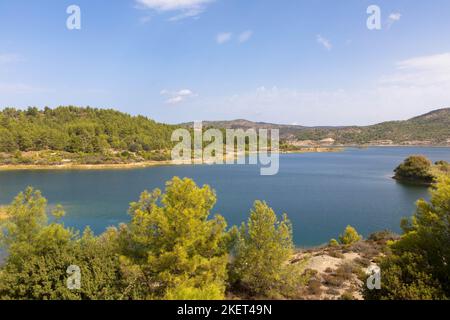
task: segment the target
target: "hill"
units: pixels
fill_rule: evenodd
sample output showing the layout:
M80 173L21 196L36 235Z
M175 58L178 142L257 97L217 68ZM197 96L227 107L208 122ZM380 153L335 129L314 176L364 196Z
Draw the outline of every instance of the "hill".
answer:
M133 116L117 111L85 107L64 106L53 109L47 108L40 110L32 106L26 110L7 108L0 111L0 164L14 166L18 164L22 165L107 164L127 164L169 160L172 146L171 137L173 130L182 126L187 127L193 124L189 123L177 126L162 124L143 116ZM318 146L383 145L450 145L450 108L434 111L408 120L386 122L370 126L326 127L309 127L258 122L244 120L203 122L204 127L243 129L255 128L280 129L281 149L285 151L318 151Z
M67 106L54 109L46 108L42 110L33 107L26 110L7 108L0 112L0 153L14 154L14 160L4 154L1 163L8 163L5 157L14 163L18 162L24 164L39 164L43 151L48 152L42 159L43 164L52 163L59 163L63 160L87 163L129 162L129 160L164 160L168 155L164 153L171 148L170 137L175 126L161 124L142 116L133 116L113 110L107 110Z
M223 121L215 121L203 123L207 126L222 128L240 128L244 129L253 128L257 129L262 127L270 129L279 129L281 138L291 143L314 143L326 139L333 139L336 144L348 145L383 144L424 145L445 145L450 143L450 108L444 108L404 121L391 121L368 126L323 127L310 127L290 125L280 125L269 123L253 122L245 120Z

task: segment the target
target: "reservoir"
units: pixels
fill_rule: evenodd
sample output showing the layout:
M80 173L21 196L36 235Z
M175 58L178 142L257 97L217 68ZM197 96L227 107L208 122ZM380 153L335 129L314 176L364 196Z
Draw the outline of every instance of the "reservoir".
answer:
M450 161L450 148L384 147L386 148L350 149L335 153L280 154L280 172L274 176L261 176L258 166L238 165L160 166L128 170L96 170L0 171L0 204L10 203L15 195L29 186L41 190L51 206L62 204L66 211L64 225L81 229L89 225L98 235L107 228L129 220L127 211L130 202L138 200L141 191L162 188L173 176L193 178L198 185L209 184L217 193L217 203L212 213L224 215L229 226L246 221L254 200L265 200L278 214L287 213L293 225L295 244L300 247L320 245L339 235L347 225L352 225L365 237L372 232L387 229L398 232L401 218L412 215L415 209L415 202L420 198L428 198L428 191L426 187L401 184L392 179L394 169L409 155L422 154L434 161L441 160Z

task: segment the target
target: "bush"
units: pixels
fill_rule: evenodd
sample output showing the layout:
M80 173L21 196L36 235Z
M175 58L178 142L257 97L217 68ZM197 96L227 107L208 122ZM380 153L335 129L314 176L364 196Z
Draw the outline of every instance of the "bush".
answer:
M251 293L255 295L260 295L268 297L290 294L294 294L302 284L301 269L298 265L287 264L293 253L292 226L286 215L283 216L282 220L278 220L276 215L272 209L268 207L266 203L257 201L254 206L247 224L243 224L238 232L236 230L237 238L234 249L235 255L235 259L233 263L230 267L230 277L235 284L243 287Z
M352 292L346 291L348 292L343 293L340 298L340 300L355 300L355 298Z
M335 239L331 239L329 243L330 246L333 247L337 247L339 246L339 242Z
M356 267L351 263L343 263L345 264L341 264L335 272L335 276L344 280L350 280L353 278L353 274L356 270Z
M319 296L323 293L322 286L321 282L320 281L316 279L313 279L309 281L308 286L308 290L310 294L314 295Z
M380 243L385 243L388 241L396 240L400 237L399 236L392 232L388 230L383 230L385 231L381 231L373 233L369 235L368 240Z
M46 212L47 208L47 202L38 191L29 188L24 192L19 194L7 209L8 219L0 222L0 240L8 253L5 262L0 271L0 299L28 300L95 299L120 299L122 290L121 283L119 277L119 262L115 250L115 233L112 229L101 237L95 238L88 228L82 236L56 222L65 214L59 206L53 212L55 222L49 224ZM82 286L80 290L69 290L66 285L67 269L71 265L76 265L80 267L82 274Z
M350 245L362 240L362 236L357 233L356 229L351 226L347 226L343 234L340 235L339 238L340 243L344 245Z
M449 244L450 224L450 178L446 176L441 176L438 181L436 187L431 189L431 201L419 200L417 204L417 209L412 219L404 221L402 225L404 233L401 239L390 244L390 254L381 260L380 266L383 276L382 290L364 291L365 299L394 299L399 300L450 299L450 282L449 278L450 270L450 248Z
M425 183L429 184L433 182L434 178L431 172L432 164L425 156L417 155L408 157L405 161L394 170L396 179L414 182Z
M345 257L341 252L337 251L332 251L328 253L329 256L339 259L344 259Z
M325 285L334 287L339 288L344 284L345 280L342 278L332 274L328 274L323 276L324 282Z

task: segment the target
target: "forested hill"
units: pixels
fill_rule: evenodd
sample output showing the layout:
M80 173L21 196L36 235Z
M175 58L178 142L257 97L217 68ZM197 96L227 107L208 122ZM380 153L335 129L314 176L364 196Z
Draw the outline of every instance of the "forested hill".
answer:
M168 153L172 146L170 139L173 131L177 126L161 124L142 116L131 116L120 111L68 106L54 109L46 108L42 110L33 107L26 110L7 108L0 111L0 153L30 152L47 150L75 154L99 154L116 157L120 153L124 158L130 153L137 158L131 160L160 160L167 159ZM437 110L405 121L392 121L364 127L309 127L256 123L244 120L225 122L207 122L205 126L214 126L224 128L279 128L283 141L307 141L318 142L324 139L334 139L336 144L368 144L372 143L415 144L450 144L450 108ZM108 161L107 157L94 159L97 162Z
M329 138L335 139L336 143L349 144L361 144L376 143L381 141L390 142L397 144L447 144L450 140L450 108L444 109L436 110L426 114L404 121L396 121L386 122L370 126L360 127L322 128L310 128L298 131L295 136L298 140L306 140L310 139L317 140Z
M67 106L54 109L46 108L42 110L33 107L26 110L19 110L11 108L3 109L0 113L0 152L5 152L51 150L73 153L100 153L113 150L135 152L145 152L168 149L171 145L170 138L174 127L169 125L161 124L142 116L134 117L117 111Z
M240 128L244 129L265 127L266 128L275 128L279 129L281 138L292 142L299 141L307 141L318 142L324 139L334 139L336 144L352 144L356 145L365 144L422 144L427 145L448 144L450 140L450 108L444 108L404 121L393 121L367 126L324 127L310 127L290 125L278 125L270 123L264 123L252 122L244 120L224 121L214 121L205 123L209 126L224 128Z

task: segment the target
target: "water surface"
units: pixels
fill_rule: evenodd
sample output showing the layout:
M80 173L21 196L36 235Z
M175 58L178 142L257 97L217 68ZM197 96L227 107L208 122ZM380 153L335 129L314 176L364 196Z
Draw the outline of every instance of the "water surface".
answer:
M130 202L136 201L143 190L164 187L164 182L175 176L192 178L199 184L209 184L217 191L218 202L212 213L221 213L231 225L240 223L248 218L249 211L256 199L265 200L278 214L287 213L293 224L295 241L298 246L319 245L338 235L349 224L357 228L360 233L367 235L375 231L387 229L399 232L400 219L413 213L416 199L429 196L425 187L399 184L391 178L393 169L410 154L424 154L434 161L441 160L450 161L450 148L386 148L351 149L339 153L281 154L279 175L273 176L260 176L259 167L244 165L200 166L166 166L127 170L69 171L10 171L0 172L0 204L9 203L16 194L30 185L41 190L51 205L62 204L67 212L64 223L69 226L83 228L88 225L97 233L104 231L106 227L128 221L127 210Z

